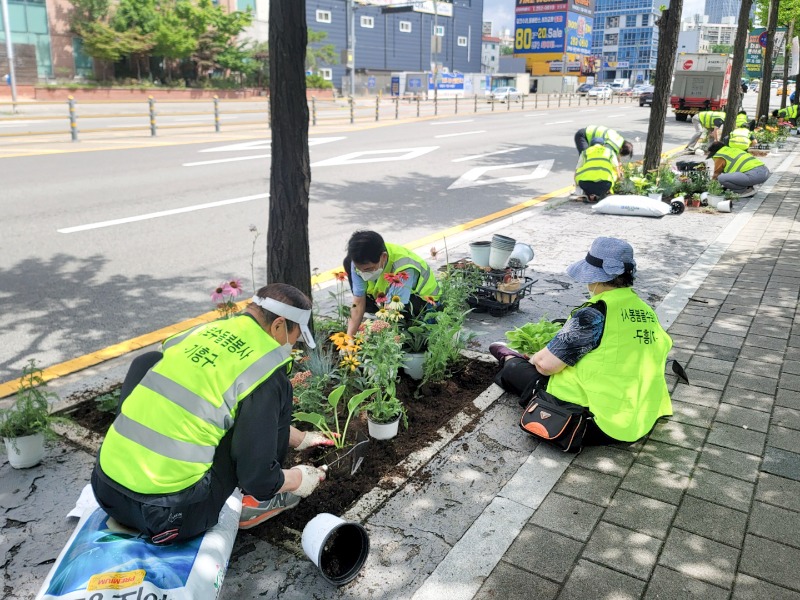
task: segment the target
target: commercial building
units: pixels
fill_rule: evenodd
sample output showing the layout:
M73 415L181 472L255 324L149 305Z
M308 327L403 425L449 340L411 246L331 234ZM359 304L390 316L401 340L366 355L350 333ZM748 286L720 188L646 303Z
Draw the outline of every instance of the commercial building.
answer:
M483 36L482 41L481 68L481 73L494 73L498 72L499 65L501 40L497 37Z
M708 23L724 23L723 18L733 18L734 25L737 20L741 5L741 0L706 0L704 13L708 18Z
M597 77L599 81L612 81L616 79L627 79L632 84L649 81L655 73L659 33L655 22L660 14L661 0L597 0L595 8L594 29L592 48L592 54L601 57L601 67Z

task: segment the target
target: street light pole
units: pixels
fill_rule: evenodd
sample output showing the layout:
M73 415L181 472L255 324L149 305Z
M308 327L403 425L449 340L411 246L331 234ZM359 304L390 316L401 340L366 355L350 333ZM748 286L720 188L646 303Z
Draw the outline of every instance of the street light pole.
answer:
M438 56L439 52L440 38L438 35L438 0L434 0L434 33L433 40L435 44L434 61L434 106L438 106Z
M2 12L6 45L9 68L9 72L12 100L12 112L16 112L17 93L16 84L13 44L11 38L11 32L7 0L2 0Z
M351 98L355 98L355 10L354 0L346 0L346 7L349 12L349 17L347 20L348 33L347 40L348 44L347 57L347 63L350 69L350 94Z

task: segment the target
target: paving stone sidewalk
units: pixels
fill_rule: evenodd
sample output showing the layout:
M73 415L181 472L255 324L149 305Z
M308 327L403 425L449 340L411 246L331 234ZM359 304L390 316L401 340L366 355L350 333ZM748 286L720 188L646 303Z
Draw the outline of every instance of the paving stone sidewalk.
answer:
M674 341L673 355L686 364L690 385L669 377L675 416L658 424L649 437L628 447L588 448L576 458L515 539L474 598L595 600L604 599L800 599L800 361L800 222L800 166L796 159L741 231L668 330Z

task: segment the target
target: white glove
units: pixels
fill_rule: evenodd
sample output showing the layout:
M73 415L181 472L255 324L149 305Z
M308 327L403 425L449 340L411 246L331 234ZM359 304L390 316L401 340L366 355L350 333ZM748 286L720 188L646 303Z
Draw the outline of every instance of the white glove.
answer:
M328 446L334 444L332 440L320 432L312 431L308 431L299 445L294 449L301 451L314 446Z
M292 493L303 498L308 496L318 487L319 483L325 479L325 472L319 469L309 465L300 465L292 468L293 470L297 470L301 472L302 478L300 486L295 490L290 493Z

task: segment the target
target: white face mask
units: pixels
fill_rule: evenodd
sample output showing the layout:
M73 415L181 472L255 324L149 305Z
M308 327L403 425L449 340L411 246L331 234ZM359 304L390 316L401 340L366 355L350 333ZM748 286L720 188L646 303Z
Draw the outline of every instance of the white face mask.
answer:
M292 354L294 344L290 343L289 339L288 326L288 321L285 321L286 341L285 343L281 344L280 348L281 354L285 357L283 358L288 358Z
M365 281L373 281L378 279L382 273L385 267L385 265L373 271L366 272L356 268L356 273Z
M590 298L596 295L597 293L597 288L600 284L596 283L594 284L588 284L587 287L588 292Z

